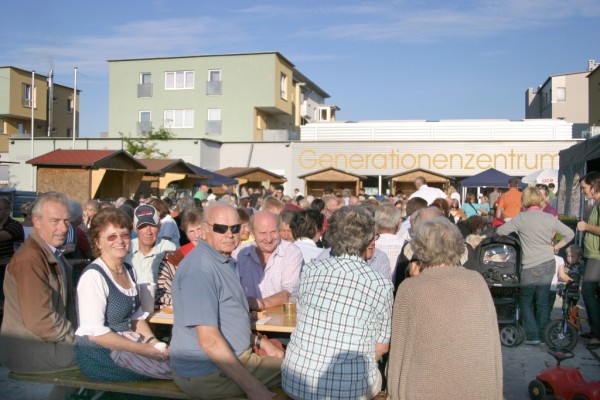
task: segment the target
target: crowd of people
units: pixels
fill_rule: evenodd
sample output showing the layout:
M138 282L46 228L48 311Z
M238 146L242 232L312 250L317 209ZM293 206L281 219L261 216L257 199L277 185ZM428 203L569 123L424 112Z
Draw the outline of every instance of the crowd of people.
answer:
M1 364L18 373L40 373L79 369L89 379L107 381L173 379L183 391L195 397L209 399L245 395L250 399L272 398L271 388L279 386L293 399L370 399L385 390L390 399L458 398L465 399L503 399L502 360L495 307L487 285L477 266L476 249L485 236L519 234L523 255L519 302L529 345L540 344L556 296L552 281L572 279L567 272L587 258L582 289L591 328L589 346L600 346L600 305L597 294L600 271L600 173L592 172L581 179L581 187L594 206L576 228L586 233L583 253L577 245L568 246L566 263L556 254L573 239L574 232L560 221L552 203L552 189L542 185L519 190L517 179L510 179L507 192L469 193L464 200L452 186L445 191L428 185L424 177L415 179L415 191L409 196L370 196L326 187L321 197L286 194L283 186L241 187L237 193L224 186L218 195L203 184L193 197L105 201L91 200L82 205L59 193L45 193L23 208L23 223L10 218L11 203L0 197L0 256L9 259L4 282L5 303L0 342ZM252 330L249 314L291 302L297 303L297 324L286 345ZM145 319L156 308L175 315L172 332L154 331ZM87 259L84 270L74 273L73 268ZM64 396L64 388L55 388L54 397ZM150 296L150 307L144 306L144 296Z

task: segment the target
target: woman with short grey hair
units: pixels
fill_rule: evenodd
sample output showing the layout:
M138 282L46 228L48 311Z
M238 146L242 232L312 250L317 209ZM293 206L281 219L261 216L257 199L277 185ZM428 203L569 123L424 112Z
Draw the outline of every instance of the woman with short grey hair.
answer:
M382 381L377 362L382 355L388 351L391 332L390 326L393 297L391 282L372 269L365 260L367 248L375 238L375 222L369 211L359 206L345 206L335 210L329 220L328 234L332 244L332 257L322 260L316 260L304 265L297 295L297 323L287 348L282 370L282 387L291 398L305 400L330 398L343 399L372 399L379 393Z
M464 250L464 240L458 228L442 215L422 222L415 227L415 237L412 243L416 257L421 261L419 274L404 280L398 289L393 310L391 338L387 377L389 398L396 400L447 398L452 399L494 399L499 400L503 399L502 359L496 313L489 289L480 273L463 268L460 264L460 258ZM424 375L414 371L428 371Z

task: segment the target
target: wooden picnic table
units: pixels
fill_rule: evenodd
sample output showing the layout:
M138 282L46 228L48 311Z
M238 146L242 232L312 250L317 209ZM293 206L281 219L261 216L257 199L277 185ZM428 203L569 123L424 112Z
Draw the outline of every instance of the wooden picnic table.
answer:
M283 306L276 306L259 313L258 319L252 321L252 329L261 332L269 332L292 333L296 325L296 316L287 316L283 310ZM149 316L148 323L173 325L173 313L161 311L158 310Z

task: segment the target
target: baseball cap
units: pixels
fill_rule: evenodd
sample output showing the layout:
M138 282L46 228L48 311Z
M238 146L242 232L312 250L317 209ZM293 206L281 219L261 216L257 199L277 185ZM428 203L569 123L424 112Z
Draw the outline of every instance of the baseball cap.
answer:
M136 208L134 212L134 227L138 229L141 225L148 224L153 226L157 226L159 224L160 220L158 212L153 206L144 204L146 205L141 205Z

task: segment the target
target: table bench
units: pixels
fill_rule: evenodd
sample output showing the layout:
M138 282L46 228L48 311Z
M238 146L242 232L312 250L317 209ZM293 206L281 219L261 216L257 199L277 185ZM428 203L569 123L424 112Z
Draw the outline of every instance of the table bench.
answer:
M112 392L175 399L192 399L194 398L185 393L177 386L173 380L158 380L126 382L93 381L86 377L78 370L71 370L71 371L43 374L27 374L10 372L8 376L10 379L63 386L76 388L93 390L98 392L94 398L95 400L105 392ZM276 399L286 399L288 398L280 387L276 389L272 389L277 395ZM229 400L241 400L246 399L246 397L236 397Z
M78 370L71 370L62 372L42 374L27 374L12 372L9 373L8 377L15 380L35 382L84 389L90 389L101 393L106 392L114 392L177 399L192 399L192 397L183 392L172 380L158 380L127 382L123 382L93 381L86 377Z

